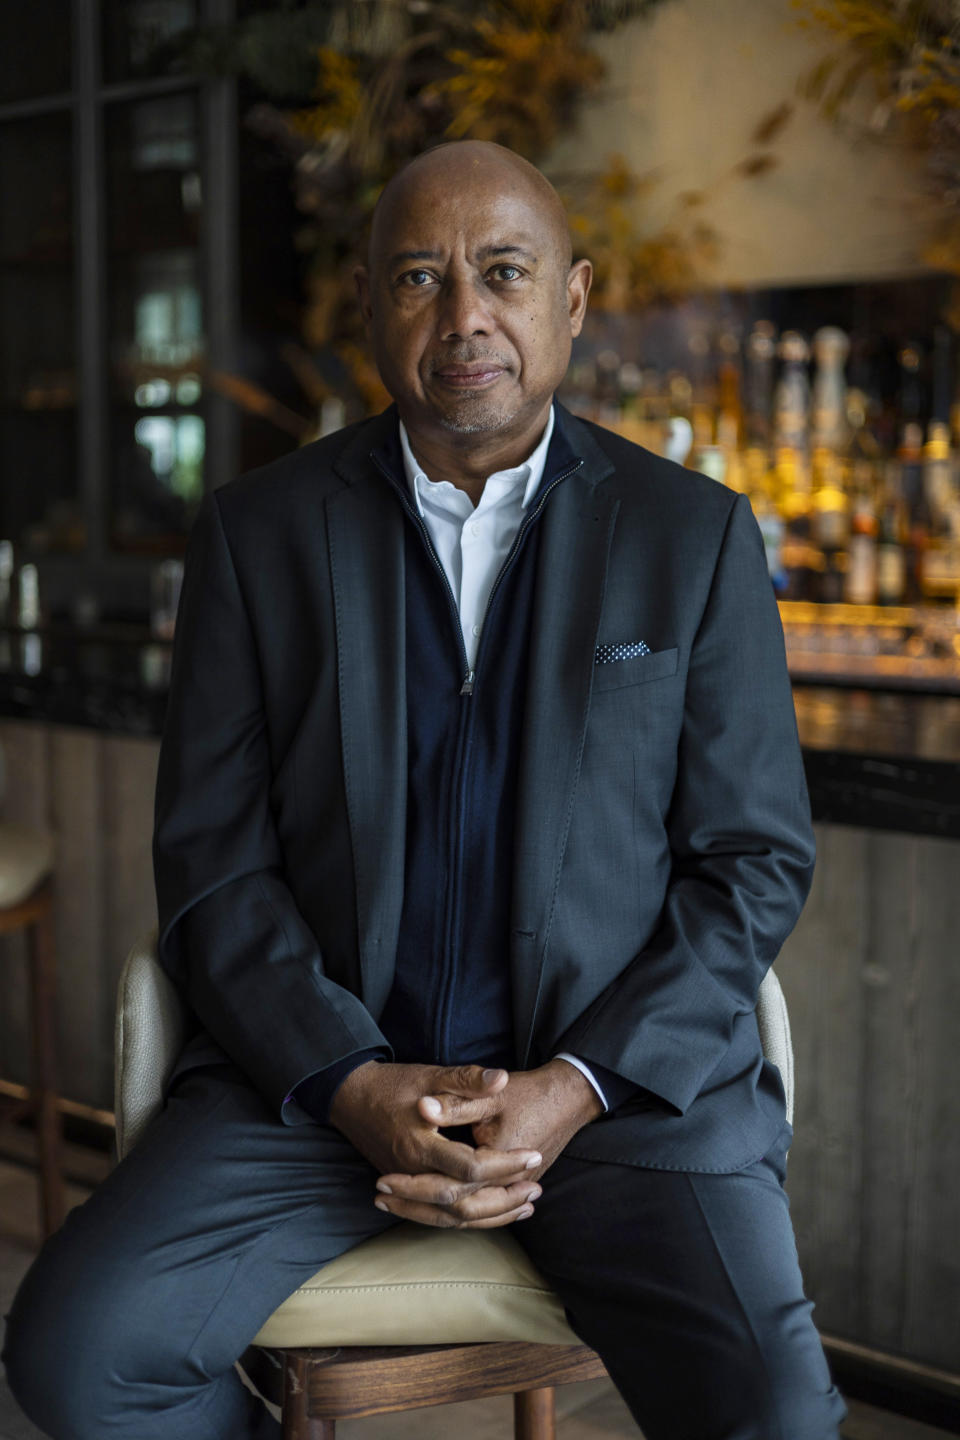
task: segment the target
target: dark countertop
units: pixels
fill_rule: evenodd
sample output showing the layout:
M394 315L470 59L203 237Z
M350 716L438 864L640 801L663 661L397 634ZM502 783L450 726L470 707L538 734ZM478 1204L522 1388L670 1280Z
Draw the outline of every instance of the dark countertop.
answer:
M960 697L795 683L794 696L814 819L823 821L960 839ZM52 627L42 634L0 633L0 717L93 728L110 734L156 738L162 731L171 647L138 627L116 627L82 635L69 628Z
M815 820L960 839L960 697L903 693L795 684L793 693L813 814Z
M116 626L83 633L64 626L27 634L0 630L0 716L23 720L37 720L131 736L160 736L166 707L170 652L170 644L152 640L144 626Z

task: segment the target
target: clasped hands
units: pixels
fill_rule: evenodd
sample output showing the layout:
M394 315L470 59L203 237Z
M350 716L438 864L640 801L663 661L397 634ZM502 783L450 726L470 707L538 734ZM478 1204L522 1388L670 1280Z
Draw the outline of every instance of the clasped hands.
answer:
M436 1227L497 1228L528 1217L543 1190L538 1182L578 1129L602 1112L602 1104L586 1078L570 1063L557 1059L531 1071L485 1070L477 1065L450 1067L370 1061L356 1068L339 1087L331 1107L330 1120L372 1164L378 1173L376 1205L397 1217ZM442 1134L445 1128L470 1125L475 1146Z

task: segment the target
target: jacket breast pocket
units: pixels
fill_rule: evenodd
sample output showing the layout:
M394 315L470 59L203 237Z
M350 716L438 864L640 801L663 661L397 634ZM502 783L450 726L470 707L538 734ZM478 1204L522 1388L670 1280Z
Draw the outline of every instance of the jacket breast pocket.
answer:
M596 665L593 683L593 693L617 689L671 676L676 673L678 667L679 647L673 647L659 651L653 651L627 659L608 662Z

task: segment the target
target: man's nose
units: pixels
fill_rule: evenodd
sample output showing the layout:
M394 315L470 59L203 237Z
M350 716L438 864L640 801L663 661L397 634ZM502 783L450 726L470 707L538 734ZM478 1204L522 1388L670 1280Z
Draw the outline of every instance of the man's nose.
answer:
M468 277L448 278L441 295L441 336L444 340L460 338L464 339L474 335L491 333L494 325L486 287Z

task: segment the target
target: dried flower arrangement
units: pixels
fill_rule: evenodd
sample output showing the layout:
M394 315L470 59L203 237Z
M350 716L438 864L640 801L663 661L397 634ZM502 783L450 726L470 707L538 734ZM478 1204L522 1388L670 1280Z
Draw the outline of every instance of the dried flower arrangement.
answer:
M960 6L956 0L793 0L802 26L825 29L842 41L836 52L823 59L804 80L802 91L834 119L845 116L853 99L867 86L872 87L874 101L869 120L869 129L879 136L893 137L914 147L927 168L931 191L942 207L942 221L934 240L924 245L923 258L935 268L960 276ZM960 283L945 317L954 329L960 330Z

